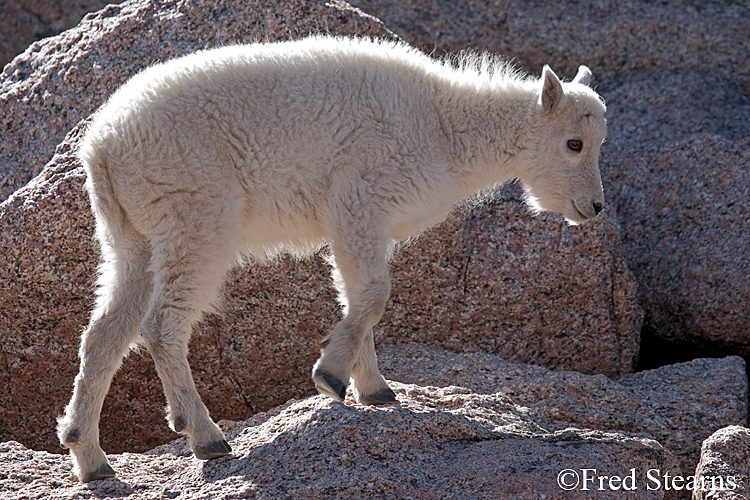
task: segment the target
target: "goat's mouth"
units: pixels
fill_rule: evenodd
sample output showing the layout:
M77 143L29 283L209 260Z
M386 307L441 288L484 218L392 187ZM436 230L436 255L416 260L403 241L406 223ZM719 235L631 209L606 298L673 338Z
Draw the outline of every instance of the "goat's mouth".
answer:
M580 211L576 205L574 200L570 199L570 204L573 210L574 211L565 218L573 225L577 225L583 223L587 221L591 218ZM570 217L570 215L574 215L574 217Z

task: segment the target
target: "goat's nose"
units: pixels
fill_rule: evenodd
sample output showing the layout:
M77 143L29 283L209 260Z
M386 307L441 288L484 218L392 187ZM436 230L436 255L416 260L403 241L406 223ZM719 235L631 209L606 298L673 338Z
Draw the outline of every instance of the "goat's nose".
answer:
M603 207L603 204L599 202L594 202L593 205L594 210L596 214L598 214L602 211Z

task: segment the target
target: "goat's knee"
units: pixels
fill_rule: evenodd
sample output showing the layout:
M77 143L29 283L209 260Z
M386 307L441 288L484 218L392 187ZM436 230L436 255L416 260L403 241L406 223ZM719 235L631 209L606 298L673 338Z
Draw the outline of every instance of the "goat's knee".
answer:
M379 273L370 277L359 286L356 293L347 294L346 299L348 306L348 312L347 316L353 317L361 326L360 330L364 331L375 325L383 316L390 294L390 278L387 273L383 274Z

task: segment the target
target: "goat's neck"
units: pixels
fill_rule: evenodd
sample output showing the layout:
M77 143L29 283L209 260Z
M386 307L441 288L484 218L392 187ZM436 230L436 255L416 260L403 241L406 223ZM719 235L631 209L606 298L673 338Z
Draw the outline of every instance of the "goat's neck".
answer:
M438 110L441 128L446 137L446 142L451 160L450 172L460 193L456 193L458 198L465 198L489 186L502 183L519 176L517 165L518 156L524 148L524 137L533 125L532 120L537 103L538 95L535 89L524 83L516 82L507 90L473 89L460 88L447 91Z

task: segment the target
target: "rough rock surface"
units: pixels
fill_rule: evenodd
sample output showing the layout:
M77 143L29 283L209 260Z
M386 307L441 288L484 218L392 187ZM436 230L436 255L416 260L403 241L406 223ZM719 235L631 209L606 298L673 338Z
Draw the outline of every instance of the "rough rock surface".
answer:
M75 26L85 14L100 9L109 3L115 3L104 0L58 0L53 2L45 0L0 0L0 25L2 29L0 36L0 70L18 54L24 51L29 44L42 38L52 36Z
M602 176L608 202L622 224L625 255L638 281L648 334L668 341L692 347L710 347L719 352L750 354L750 316L741 313L750 299L750 289L744 277L750 264L750 233L738 229L748 224L747 204L750 175L747 168L750 127L750 36L750 4L743 2L704 1L660 2L589 0L578 2L439 0L435 1L353 0L354 4L381 19L405 40L429 52L456 51L470 47L502 54L526 70L539 75L543 64L550 64L560 75L573 76L579 63L591 66L596 87L608 103L609 136L602 150Z
M543 0L492 0L487 2L474 0L352 0L352 4L380 19L404 40L429 52L456 51L468 48L491 51L505 56L519 66L540 74L543 64L550 64L557 73L574 76L579 64L588 64L597 80L611 80L622 76L643 74L660 69L688 66L697 62L710 63L711 68L736 68L741 82L750 76L750 63L744 55L747 48L748 6L740 2L729 3L718 0L656 3L640 1L594 0L551 2Z
M615 375L632 371L635 364L641 320L634 282L620 253L617 225L605 212L597 221L582 227L569 227L557 216L532 217L512 187L460 209L442 226L403 248L393 261L393 298L377 334L380 342L428 341L455 350L486 350L513 360L543 364L549 367ZM85 178L73 154L82 128L76 127L65 140L45 139L60 142L57 153L41 174L0 205L0 277L5 285L0 291L0 328L8 337L1 347L0 404L6 424L0 431L0 439L14 439L37 449L57 449L54 422L66 403L77 365L78 334L85 325L91 305L96 255L91 217L82 187ZM55 126L62 131L75 116L83 116L144 62L171 56L206 45L258 38L278 38L324 26L332 32L387 36L388 32L377 22L341 4L280 2L270 18L266 9L247 9L243 2L127 3L87 17L78 28L37 45L35 58L28 52L5 69L14 89L26 89L28 100L40 99L60 83L58 94L69 115ZM193 336L190 359L200 394L216 417L238 419L314 392L308 373L318 354L317 344L339 315L325 264L317 258L302 262L286 258L268 267L256 265L232 272L223 313L207 318ZM102 421L103 446L109 451L146 450L173 437L163 422L164 398L149 355L133 353L118 374L105 406ZM2 137L9 145L28 140L26 128L12 120L14 128ZM27 129L52 133L42 106L38 126ZM38 72L22 76L31 59ZM58 76L70 73L79 75L65 84ZM26 102L15 109L35 109ZM92 65L101 70L82 71ZM144 40L163 40L158 45Z
M385 343L419 342L442 346L454 351L477 350L497 354L505 359L541 365L551 368L615 376L633 371L637 357L642 316L636 300L636 286L618 249L619 231L616 223L606 212L594 221L582 227L570 227L556 214L531 217L516 186L510 186L480 201L459 207L443 224L412 243L394 257L391 303L382 322L376 329L376 339Z
M735 425L718 430L704 442L701 451L701 458L696 469L696 481L700 486L693 495L693 500L745 500L750 499L750 428Z
M643 285L638 289L647 313L646 327L651 334L679 344L750 355L750 317L745 313L750 294L744 275L750 266L749 240L746 232L739 229L747 226L750 216L750 178L746 166L750 164L750 139L731 141L720 136L704 135L645 153L620 164L625 168L610 178L623 181L623 187L617 195L618 212L626 225L623 240L630 267ZM635 186L649 186L643 190Z
M378 354L384 377L404 383L441 387L454 385L468 388L481 394L502 393L516 404L533 409L551 419L597 430L646 433L679 457L684 476L691 474L700 456L701 443L716 430L729 425L747 425L748 386L744 360L736 356L719 359L700 359L626 375L617 380L567 371L552 371L542 367L504 361L496 356L482 352L455 354L432 346L411 344L383 347Z
M126 499L166 498L349 499L431 499L442 498L479 499L589 499L592 491L563 491L558 484L558 475L564 470L597 467L600 475L626 475L635 468L637 489L628 499L664 499L665 490L646 491L645 472L652 468L675 475L679 469L672 454L655 441L642 436L586 430L573 427L562 428L530 409L514 405L502 394L480 394L458 387L439 389L393 383L400 405L376 408L336 403L320 396L294 401L241 423L223 422L235 456L202 463L189 455L184 438L144 454L109 455L109 460L119 477L82 485L75 480L68 457L30 450L15 442L0 444L0 490L17 497L40 498L71 498L114 497ZM623 499L622 491L597 491L597 498Z

